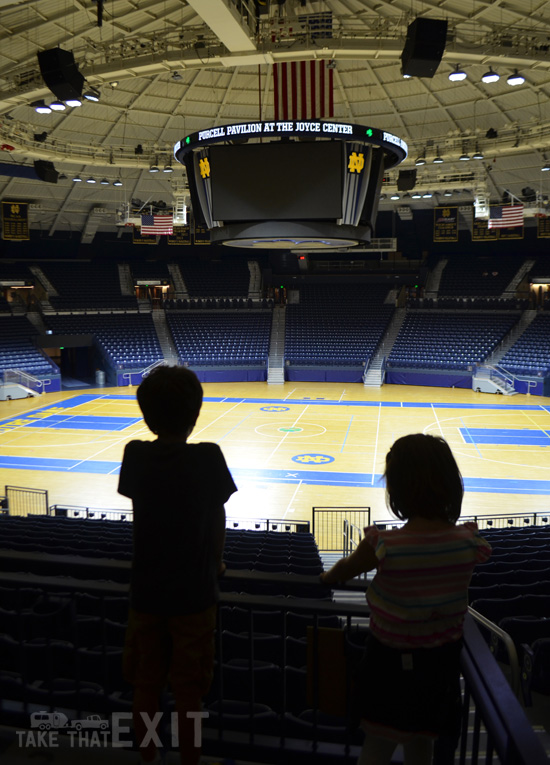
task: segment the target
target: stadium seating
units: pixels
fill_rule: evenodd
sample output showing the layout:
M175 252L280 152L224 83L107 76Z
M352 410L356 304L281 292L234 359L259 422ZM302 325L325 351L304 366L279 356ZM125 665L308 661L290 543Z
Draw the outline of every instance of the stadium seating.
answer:
M407 315L388 358L389 364L394 367L436 369L451 369L466 370L471 369L474 364L482 362L487 358L510 330L517 320L518 314L486 314L470 312L435 313L414 311Z
M356 367L364 366L373 354L393 315L394 306L383 303L389 289L373 285L312 286L307 285L300 288L300 303L287 305L285 335L285 359L288 364L298 366L341 366Z
M116 369L129 368L137 368L142 369L162 359L163 355L155 328L150 314L129 313L114 316L107 314L48 315L46 319L48 326L54 334L77 335L94 335L96 342L111 366Z
M180 313L168 312L167 319L181 363L191 366L266 366L268 357L271 314L266 312L241 312L233 314L193 313Z
M56 364L32 342L32 338L38 335L38 330L25 316L14 316L6 314L0 316L0 373L7 369L17 369L37 378L59 374L59 370Z
M517 375L546 375L550 373L550 315L539 313L516 342L506 353L500 361L500 366Z
M84 262L72 261L56 262L52 261L42 264L42 270L59 295L50 297L51 306L57 311L108 310L137 310L137 301L135 297L122 295L117 263L113 261L103 261L96 260Z

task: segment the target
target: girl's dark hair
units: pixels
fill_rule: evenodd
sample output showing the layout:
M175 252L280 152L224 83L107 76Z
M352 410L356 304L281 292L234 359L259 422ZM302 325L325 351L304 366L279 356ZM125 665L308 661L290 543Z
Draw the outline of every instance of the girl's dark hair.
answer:
M147 425L153 433L178 436L186 434L194 425L198 417L202 404L203 392L201 384L194 372L188 368L180 367L161 366L153 370L148 376L144 378L137 391L137 399Z
M429 519L441 519L455 523L460 515L464 489L461 473L449 446L442 437L422 434L411 434L398 439L393 445L386 456L385 478L387 502L392 511L399 519L404 520L418 516Z

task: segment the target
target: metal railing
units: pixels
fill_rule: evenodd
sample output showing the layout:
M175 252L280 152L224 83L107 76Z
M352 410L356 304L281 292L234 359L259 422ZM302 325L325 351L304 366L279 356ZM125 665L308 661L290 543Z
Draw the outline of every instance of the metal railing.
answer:
M281 757L299 752L305 765L336 761L350 765L356 761L359 748L345 717L345 709L337 715L341 721L339 742L334 742L333 733L322 722L322 698L323 670L321 637L327 617L337 620L333 629L340 633L348 664L346 672L353 671L355 658L362 653L360 633L351 627L351 618L369 614L366 606L318 599L314 597L284 597L289 586L316 588L318 592L326 590L316 577L228 570L222 581L226 589L234 588L236 592L221 592L217 636L220 663L223 671L223 635L225 622L237 610L249 625L244 634L248 635L249 653L243 664L247 695L242 705L246 710L240 727L234 729L234 716L219 714L214 725L205 720L203 743L205 753L226 754L269 762L279 762ZM549 765L546 753L471 617L466 616L461 666L464 681L464 702L462 706L462 731L459 754L461 764L474 765L499 761L503 765ZM293 701L286 670L272 671L278 685L272 695L277 712L272 711L270 735L264 735L256 728L262 723L254 714L254 704L260 694L253 676L255 626L266 611L280 616L280 648L285 662L289 620L301 619L308 627L308 672L300 674L301 681L309 686L308 700L312 709L311 724L300 737L290 730L289 703ZM14 589L31 587L40 589L45 597L52 596L59 605L59 593L69 600L71 613L78 613L78 593L97 598L99 613L107 614L117 600L123 608L129 585L101 581L102 563L96 559L87 559L86 570L88 580L17 573L0 573L0 586ZM282 594L272 596L236 594L245 588L245 582L247 587L276 585ZM218 708L223 709L223 679L216 687ZM107 654L104 654L104 665L96 680L101 684L107 673ZM47 555L48 559L63 562L64 556ZM29 713L28 703L23 700L18 706ZM116 562L119 567L129 569L130 563ZM352 582L340 589L358 589ZM211 695L207 709L209 715L213 708ZM55 709L55 697L52 692L50 707ZM350 653L350 641L358 650ZM107 708L111 698L105 690ZM27 560L26 554L13 554ZM95 568L98 576L89 577ZM79 706L77 714L86 714ZM351 686L346 684L346 695Z
M39 515L48 515L48 491L39 489L11 486L5 485L5 493L7 500L7 508L10 515L16 516Z
M278 519L253 517L241 518L229 516L226 519L226 528L236 530L247 530L295 533L310 533L310 525L309 521L288 521L288 519ZM60 517L72 519L82 519L133 522L133 509L109 509L93 507L56 504L49 507L48 515L55 517Z
M346 556L350 554L355 550L362 538L362 529L351 522L346 518L343 522L343 555Z
M43 393L45 392L46 385L51 385L51 379L39 379L22 370L16 369L6 369L3 373L3 381L4 385L11 384L19 384L31 390Z
M329 507L315 506L312 510L312 531L320 552L342 552L342 526L344 519L356 526L363 528L370 525L371 507Z

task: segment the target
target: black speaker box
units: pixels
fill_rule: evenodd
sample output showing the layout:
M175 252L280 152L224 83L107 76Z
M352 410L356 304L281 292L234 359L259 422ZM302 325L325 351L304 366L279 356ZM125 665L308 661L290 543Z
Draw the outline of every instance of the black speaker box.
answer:
M40 70L43 80L50 90L59 100L64 101L70 98L81 98L84 79L75 62L73 53L59 48L54 48L37 53Z
M37 176L40 180L51 183L57 183L59 174L56 170L52 162L41 160L34 161L34 169Z
M414 168L410 170L403 170L399 171L397 182L397 189L400 191L408 191L413 189L415 185L417 172Z
M441 61L445 49L447 30L447 21L427 18L417 18L408 26L406 41L401 56L403 75L429 78L433 77Z

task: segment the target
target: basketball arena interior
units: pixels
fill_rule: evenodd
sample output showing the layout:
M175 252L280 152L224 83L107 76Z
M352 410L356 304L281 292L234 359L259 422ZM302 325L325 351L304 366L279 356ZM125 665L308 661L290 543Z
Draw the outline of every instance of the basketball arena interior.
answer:
M433 764L480 763L543 765L550 754L550 214L550 3L546 0L285 0L89 0L0 0L0 709L0 746L3 762L132 763L138 758L129 728L133 693L121 673L132 556L132 503L116 492L124 445L134 438L152 439L136 401L136 387L159 365L182 365L195 371L204 388L204 405L190 441L219 443L239 491L226 504L225 574L220 583L214 681L204 703L201 733L204 763L356 763L364 736L348 724L353 680L368 632L367 575L328 589L318 575L356 548L366 526L399 527L386 505L383 458L398 436L420 432L443 436L454 452L465 482L462 520L475 521L494 549L490 560L474 569L461 660L462 716L460 741L436 743ZM175 701L169 689L163 694L160 734L166 764L180 762L169 720ZM392 762L404 762L400 746Z

